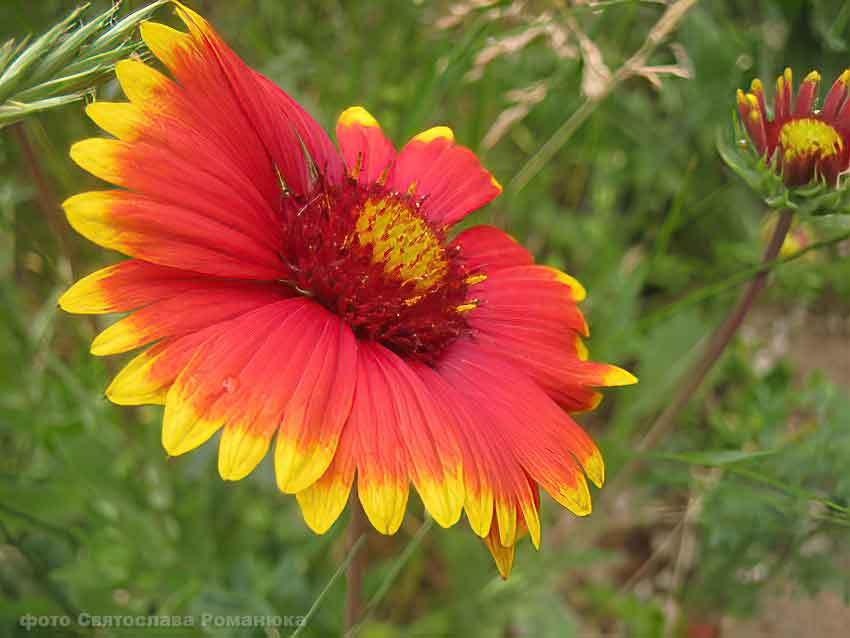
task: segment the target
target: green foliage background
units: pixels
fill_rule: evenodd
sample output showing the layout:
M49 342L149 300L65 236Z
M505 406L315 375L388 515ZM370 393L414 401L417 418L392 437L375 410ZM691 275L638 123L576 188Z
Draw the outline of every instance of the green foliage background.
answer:
M738 289L732 286L694 301L688 295L756 264L763 244L764 208L722 165L715 150L717 131L729 125L735 90L759 75L767 84L788 64L800 75L818 67L827 84L849 63L850 11L846 2L787 0L703 0L651 59L652 64L683 64L691 79L664 76L659 90L640 77L620 85L522 192L511 191L511 178L581 103L582 58L560 58L544 38L489 64L478 79L469 78L478 54L494 41L529 28L515 19L488 20L479 10L450 28L440 21L450 13L448 3L246 0L193 2L246 60L286 89L329 129L343 107L366 105L398 144L420 129L447 122L508 188L500 199L472 219L502 225L533 249L540 261L562 267L586 284L592 357L626 366L642 379L638 386L612 391L597 413L579 418L600 442L613 478L670 394L699 341L729 307ZM563 522L564 512L546 500L543 550L538 554L524 541L511 580L500 582L485 548L464 525L428 533L359 634L364 637L497 636L664 635L687 635L690 619L757 613L763 592L787 582L798 592L850 591L848 534L850 497L850 323L850 249L845 241L779 268L760 304L762 321L728 351L678 425L638 476L604 497L627 503L608 518ZM216 474L214 444L168 462L159 443L160 409L113 407L101 395L120 362L90 357L87 345L105 322L60 314L55 300L74 278L116 259L72 234L56 205L62 198L98 184L71 163L66 152L72 141L98 134L78 103L28 120L24 126L45 182L35 182L12 129L0 133L0 636L25 634L17 619L24 614L303 616L344 558L344 519L322 538L307 531L293 499L277 493L268 462L243 482L223 483ZM656 3L614 0L597 9L574 7L571 14L614 70L639 47L664 8ZM0 40L42 32L74 7L65 1L3 0L0 4ZM636 534L680 544L680 520L694 544L694 559L680 563L668 588L637 572L656 552L632 551ZM406 524L394 539L370 538L367 595L391 573L422 519L421 506L412 502ZM480 143L501 112L513 105L506 93L546 80L548 94L491 149ZM838 340L807 342L809 351L772 347L770 331L795 316L837 327ZM102 630L76 627L33 630L33 635L267 635L264 629L225 628ZM341 580L334 584L303 636L339 636L344 593ZM819 240L847 230L848 219L804 219L804 231ZM548 12L562 28L567 16L546 3L528 2L526 16ZM664 609L670 599L682 610L672 627ZM823 366L806 364L819 349L832 355ZM113 80L99 89L106 99L121 94Z

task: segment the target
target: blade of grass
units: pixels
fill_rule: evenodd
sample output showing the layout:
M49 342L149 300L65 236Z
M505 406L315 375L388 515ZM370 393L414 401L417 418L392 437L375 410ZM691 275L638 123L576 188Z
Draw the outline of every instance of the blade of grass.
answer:
M434 522L432 518L427 517L414 536L394 563L381 583L378 589L367 605L362 617L359 622L344 634L344 638L355 638L366 623L371 617L397 578L401 571L413 555L429 531L433 526Z
M305 615L300 624L291 635L290 638L297 638L308 624L315 614L324 599L335 583L345 572L360 550L366 538L365 532L354 542L345 559L339 566L319 594Z

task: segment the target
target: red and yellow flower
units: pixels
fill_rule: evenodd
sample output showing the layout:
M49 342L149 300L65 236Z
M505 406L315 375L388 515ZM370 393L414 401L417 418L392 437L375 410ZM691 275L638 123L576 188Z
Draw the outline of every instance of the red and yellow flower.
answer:
M785 184L790 187L805 185L814 180L824 180L831 188L837 185L839 176L850 169L850 100L848 96L849 69L842 73L832 86L819 110L814 108L821 76L814 70L806 76L795 97L792 72L789 67L777 80L772 118L768 113L763 85L759 79L753 80L749 92L737 91L737 100L740 117L756 150L777 172L782 174Z
M106 391L115 404L165 404L162 442L169 456L185 454L220 432L218 463L221 478L237 481L252 472L274 442L274 467L280 491L295 494L308 526L323 534L343 511L355 478L362 508L377 531L392 535L402 523L411 482L434 519L443 527L455 524L464 510L474 532L484 538L504 576L509 572L517 537L526 530L539 545L539 486L577 515L591 512L587 478L601 486L604 472L599 449L567 413L593 409L601 398L594 388L634 383L634 376L616 367L589 361L582 340L589 330L577 306L586 293L572 277L541 264L503 231L478 225L449 238L450 227L500 194L500 186L471 151L457 144L450 129L441 126L419 133L397 152L374 118L361 107L347 108L336 123L337 148L312 118L284 92L244 64L201 16L177 3L187 34L153 22L141 25L142 38L170 75L134 59L119 63L116 72L128 103L95 102L87 107L88 116L117 139L87 139L72 146L71 156L83 169L121 189L80 193L63 205L72 227L94 242L133 257L83 278L60 298L62 308L75 313L131 312L95 338L91 352L106 356L150 345L120 372Z

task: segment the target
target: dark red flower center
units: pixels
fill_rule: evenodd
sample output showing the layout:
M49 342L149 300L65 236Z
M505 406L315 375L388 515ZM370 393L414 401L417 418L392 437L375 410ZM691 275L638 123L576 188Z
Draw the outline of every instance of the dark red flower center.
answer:
M377 341L400 355L433 364L448 344L469 329L463 314L476 306L466 300L468 276L455 250L447 247L443 230L435 228L420 214L419 203L411 195L387 192L379 186L364 187L351 179L337 188L321 183L309 197L303 198L288 193L283 196L284 244L281 255L288 273L284 283L311 297L344 319L360 339Z

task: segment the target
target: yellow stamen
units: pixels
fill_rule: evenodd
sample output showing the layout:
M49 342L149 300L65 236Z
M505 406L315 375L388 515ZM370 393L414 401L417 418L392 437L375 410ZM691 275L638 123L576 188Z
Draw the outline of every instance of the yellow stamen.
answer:
M784 156L786 161L795 157L814 156L821 158L828 158L843 150L843 140L837 130L825 122L810 118L805 118L788 121L781 129L779 133L780 142L785 152Z
M478 307L477 301L472 301L474 302L462 304L455 307L455 309L458 313L462 313L467 312L473 310Z
M467 277L465 281L466 281L467 285L474 285L486 281L488 275L482 274L477 274L479 275L474 275Z
M440 240L426 222L404 202L384 199L370 199L364 205L355 224L356 235L361 246L372 245L374 263L383 263L385 272L400 279L404 283L413 282L417 289L423 291L430 289L444 277L448 270L448 262Z

